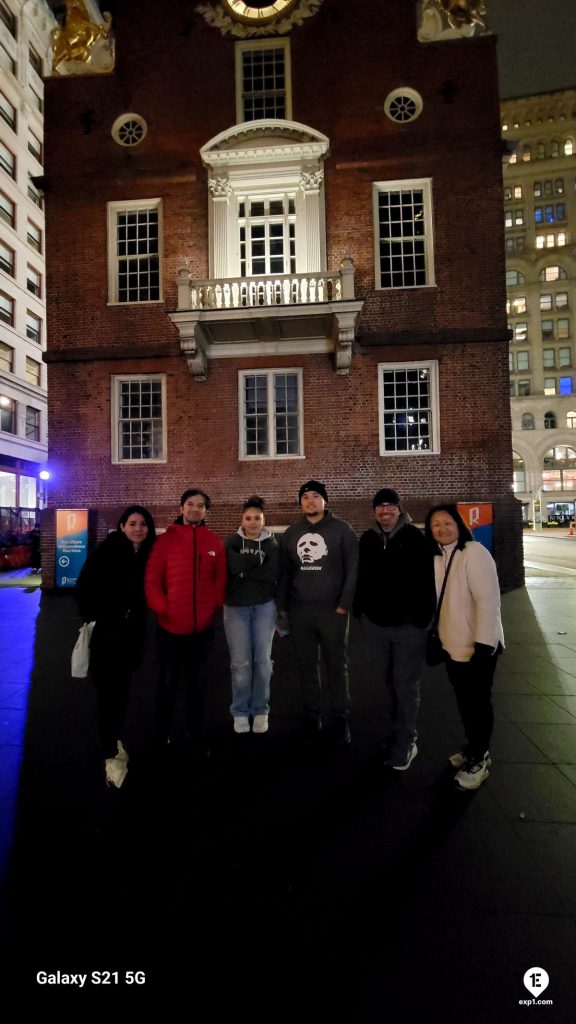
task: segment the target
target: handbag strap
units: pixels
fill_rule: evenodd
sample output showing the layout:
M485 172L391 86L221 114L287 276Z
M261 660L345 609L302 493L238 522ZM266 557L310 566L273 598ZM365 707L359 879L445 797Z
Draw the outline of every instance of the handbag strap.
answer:
M458 548L454 548L447 565L441 590L438 600L435 614L432 626L432 628L436 629L439 621L439 617L447 583L448 575L455 555Z

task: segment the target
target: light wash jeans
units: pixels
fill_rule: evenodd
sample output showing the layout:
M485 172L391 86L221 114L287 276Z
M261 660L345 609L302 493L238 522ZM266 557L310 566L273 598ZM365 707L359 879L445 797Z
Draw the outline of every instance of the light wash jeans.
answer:
M269 709L270 680L273 667L271 656L272 643L276 626L276 608L274 600L262 604L247 606L224 605L223 615L225 632L231 656L232 702L230 709L233 717L268 714Z

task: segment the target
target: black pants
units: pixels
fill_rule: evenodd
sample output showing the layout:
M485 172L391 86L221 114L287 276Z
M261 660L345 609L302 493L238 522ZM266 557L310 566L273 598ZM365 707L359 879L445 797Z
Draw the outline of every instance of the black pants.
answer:
M481 760L488 749L493 729L494 719L491 697L493 681L499 655L475 656L468 662L457 662L446 656L446 665L448 676L454 690L466 737L466 744L464 752L474 760Z
M201 739L203 731L204 696L207 664L212 649L214 632L212 628L191 635L181 635L168 632L158 627L157 632L157 653L159 664L159 673L157 687L155 729L157 741L164 744L170 735L179 681L183 677L186 693L186 723L190 739L194 742Z
M333 714L339 717L348 717L350 704L348 665L348 634L349 614L338 614L334 608L311 603L307 604L293 604L289 611L290 632L300 673L303 710L306 717L320 717L322 709L320 666L320 654L324 657L329 698Z
M128 705L130 680L133 668L128 664L104 664L99 660L91 659L91 671L97 694L97 726L105 760L114 757L117 752L117 742L122 734L122 728Z

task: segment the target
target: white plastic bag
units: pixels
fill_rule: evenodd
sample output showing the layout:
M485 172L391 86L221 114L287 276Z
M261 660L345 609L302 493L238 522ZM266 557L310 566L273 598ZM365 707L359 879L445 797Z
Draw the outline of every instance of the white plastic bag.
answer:
M79 631L79 635L72 653L71 662L71 674L73 678L85 678L88 673L90 654L90 641L95 622L92 622L83 624Z

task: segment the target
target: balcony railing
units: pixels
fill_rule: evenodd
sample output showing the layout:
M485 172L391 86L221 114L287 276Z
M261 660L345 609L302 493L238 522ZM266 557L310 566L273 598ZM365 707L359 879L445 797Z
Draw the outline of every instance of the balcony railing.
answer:
M243 278L230 278L199 281L190 279L186 268L180 269L178 277L178 308L193 310L237 310L253 308L270 308L280 306L298 306L337 302L347 299L354 299L354 265L352 261L343 260L341 271L262 276Z

